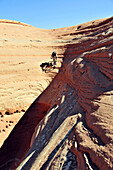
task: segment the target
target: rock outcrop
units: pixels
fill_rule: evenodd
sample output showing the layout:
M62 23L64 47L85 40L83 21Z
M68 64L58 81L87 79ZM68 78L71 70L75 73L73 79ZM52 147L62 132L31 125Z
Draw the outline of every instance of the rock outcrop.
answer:
M33 169L76 169L96 169L107 170L113 169L113 54L113 18L108 18L79 25L74 27L58 29L54 30L54 37L57 38L56 45L62 52L64 54L63 63L59 71L59 72L51 83L46 89L35 101L26 112L5 142L0 151L0 169Z

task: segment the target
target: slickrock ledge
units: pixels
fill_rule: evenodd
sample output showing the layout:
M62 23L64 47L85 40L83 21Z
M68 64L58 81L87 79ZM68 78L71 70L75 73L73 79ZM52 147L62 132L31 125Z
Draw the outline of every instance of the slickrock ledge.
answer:
M63 53L64 54L63 63L57 75L46 89L34 102L29 108L20 120L11 133L0 150L0 169L18 169L16 170L25 169L39 170L50 169L76 169L80 170L93 169L108 170L113 169L113 17L110 18L94 21L74 27L58 29L54 30L54 34L63 40L59 48L65 49Z

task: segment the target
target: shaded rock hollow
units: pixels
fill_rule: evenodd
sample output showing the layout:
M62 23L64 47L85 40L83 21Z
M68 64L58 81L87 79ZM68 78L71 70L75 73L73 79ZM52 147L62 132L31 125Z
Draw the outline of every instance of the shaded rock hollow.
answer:
M113 52L113 18L108 18L83 24L74 27L58 29L54 30L54 37L57 38L56 45L62 52L63 56L63 63L57 75L43 93L35 100L15 127L0 150L0 169L43 169L85 169L103 169L101 170L113 169L113 101L113 56L111 55ZM62 42L59 40L62 39Z

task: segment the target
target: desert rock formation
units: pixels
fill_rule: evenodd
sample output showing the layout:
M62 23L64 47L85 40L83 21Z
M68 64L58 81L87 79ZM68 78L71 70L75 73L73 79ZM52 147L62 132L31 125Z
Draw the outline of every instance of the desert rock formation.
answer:
M52 31L46 30L42 30L20 22L7 20L0 20L0 81L1 79L0 88L0 144L0 148L7 137L18 121L33 102L43 91L47 87L58 71L58 69L52 70L46 73L42 72L40 65L42 62L46 62L51 61L50 56L53 50L56 50L58 45L54 43L55 39L52 35ZM60 58L58 60L58 67L61 65L61 60L62 55L59 48L58 54ZM14 122L10 124L10 121Z
M32 104L24 114L0 149L0 169L30 169L34 170L54 169L84 169L93 169L108 170L113 169L113 54L113 18L98 20L72 27L50 30L39 30L48 35L41 45L44 46L46 53L49 54L48 45L49 44L51 50L54 49L58 51L59 56L63 57L63 63L58 73L49 85ZM40 50L42 47L39 47L39 52Z

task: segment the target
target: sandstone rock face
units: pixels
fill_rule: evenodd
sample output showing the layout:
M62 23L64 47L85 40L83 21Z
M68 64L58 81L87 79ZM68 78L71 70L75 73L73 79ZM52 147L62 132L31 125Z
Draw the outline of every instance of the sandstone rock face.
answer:
M73 27L53 30L53 39L56 38L55 45L64 56L62 65L57 75L46 89L35 101L29 108L20 120L11 133L0 150L0 169L30 169L34 170L45 169L84 169L100 169L102 170L113 169L113 54L113 18L109 18L107 19L99 20L83 24Z
M57 73L61 64L62 58L63 48L57 47L61 42L55 43L56 41L52 30L44 30L33 27L29 25L14 21L6 20L0 20L0 81L1 79L0 88L0 148L4 141L8 136L21 117L23 116L25 112L33 102L44 90L50 83L54 77ZM49 70L47 73L41 71L40 64L44 62L53 61L50 58L52 51L57 49L58 57L57 68L53 70ZM11 120L14 123L10 123Z

